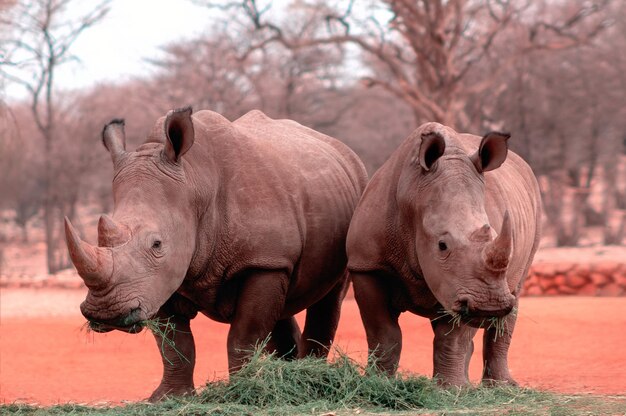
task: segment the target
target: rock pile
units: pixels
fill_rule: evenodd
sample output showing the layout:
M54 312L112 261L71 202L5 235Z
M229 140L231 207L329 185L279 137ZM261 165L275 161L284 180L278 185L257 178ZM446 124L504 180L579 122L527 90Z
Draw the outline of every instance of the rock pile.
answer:
M621 296L626 295L626 262L602 261L589 264L559 261L554 263L546 262L540 262L533 265L523 287L522 295L530 296L551 295L613 296Z

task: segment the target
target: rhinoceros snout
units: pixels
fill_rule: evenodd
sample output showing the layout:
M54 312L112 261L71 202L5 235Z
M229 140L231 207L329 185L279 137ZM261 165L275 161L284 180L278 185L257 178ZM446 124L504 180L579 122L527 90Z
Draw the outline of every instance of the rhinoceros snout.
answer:
M456 313L466 318L502 317L508 315L514 308L516 299L514 295L510 294L503 299L497 302L491 301L484 301L482 302L468 295L459 296L452 309Z

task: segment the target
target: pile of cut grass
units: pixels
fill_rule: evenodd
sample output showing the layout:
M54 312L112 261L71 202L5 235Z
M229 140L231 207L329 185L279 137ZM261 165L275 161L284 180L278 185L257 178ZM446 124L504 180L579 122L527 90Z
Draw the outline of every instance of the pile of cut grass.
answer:
M290 361L281 360L258 349L252 355L250 362L228 380L211 382L195 396L171 399L157 404L136 403L120 407L97 408L74 405L66 405L43 408L15 404L0 407L0 414L35 415L61 414L80 415L90 414L123 415L282 415L306 414L313 415L331 414L335 415L372 414L379 413L405 415L430 414L482 414L492 415L561 414L565 415L588 414L621 414L626 412L626 396L567 396L513 387L442 389L428 378L408 375L389 377L372 368L364 368L344 354L339 354L333 362L312 358Z

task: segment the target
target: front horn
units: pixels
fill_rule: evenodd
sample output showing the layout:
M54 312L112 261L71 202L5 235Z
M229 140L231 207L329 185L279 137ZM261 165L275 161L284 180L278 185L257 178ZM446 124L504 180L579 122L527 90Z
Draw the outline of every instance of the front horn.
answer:
M96 288L105 286L111 278L113 269L112 258L110 250L106 248L95 247L83 241L78 234L67 217L65 217L65 229L66 241L70 257L79 275L84 281L88 288Z
M499 272L505 270L508 266L510 256L512 247L512 231L510 217L508 210L507 210L504 215L501 229L499 234L493 242L487 244L483 252L483 257L487 269Z

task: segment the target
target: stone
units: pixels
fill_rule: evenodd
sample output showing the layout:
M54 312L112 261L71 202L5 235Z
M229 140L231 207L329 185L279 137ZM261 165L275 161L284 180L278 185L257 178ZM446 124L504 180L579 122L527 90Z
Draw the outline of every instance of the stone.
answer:
M537 284L539 278L537 274L532 272L531 272L527 278L524 282L524 285Z
M597 292L597 290L596 286L592 283L589 283L577 289L577 293L578 295L587 296L596 296Z
M543 292L541 288L537 285L531 285L529 286L524 288L522 292L522 296L539 296L543 294Z
M626 275L622 274L615 274L617 275L613 275L613 279L614 283L615 283L626 290Z
M558 286L558 290L559 294L566 295L576 295L578 290L565 285L562 286Z
M612 279L608 276L611 276L602 273L596 272L592 272L590 275L591 282L597 286L597 287L601 287L607 284L612 282Z
M576 264L572 271L582 276L588 276L591 272L591 266L590 264L582 263L578 263L580 264Z
M618 271L620 267L620 263L616 262L607 261L603 261L592 266L592 271L603 274L606 276L611 276Z
M617 284L613 283L609 284L608 284L597 290L597 295L600 296L619 296L624 294L625 292L624 288Z
M567 279L565 275L563 274L557 274L554 278L554 282L556 286L560 288L563 287L567 287Z
M559 295L561 294L559 290L560 289L555 286L551 287L546 290L545 289L544 295L550 296L554 296Z
M582 276L575 272L571 272L567 274L566 278L566 282L567 286L576 289L580 288L587 284L589 280L584 276Z
M556 287L556 283L554 281L554 275L550 276L546 275L547 276L541 276L541 277L538 282L539 286L541 287L544 292L549 289L555 287Z
M546 276L552 276L556 274L557 272L558 264L556 263L550 263L547 262L543 263L537 263L532 266L532 271L541 277Z

